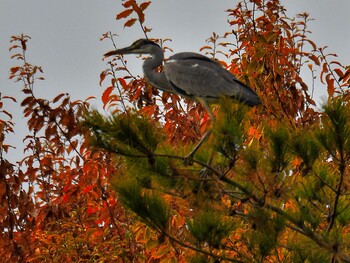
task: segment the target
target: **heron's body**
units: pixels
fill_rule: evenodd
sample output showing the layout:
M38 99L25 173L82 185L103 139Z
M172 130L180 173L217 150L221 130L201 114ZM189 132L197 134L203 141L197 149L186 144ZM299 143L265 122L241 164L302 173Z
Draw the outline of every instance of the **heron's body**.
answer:
M164 64L165 74L172 86L180 95L193 97L201 101L214 102L221 97L231 97L245 103L250 106L254 106L261 103L259 98L255 92L238 80L235 76L225 69L217 62L202 55L188 52L184 52L171 56L168 61Z
M210 111L207 104L215 101L222 97L231 97L250 106L255 106L261 104L260 99L254 91L240 81L231 73L225 69L217 62L205 56L196 53L188 52L179 53L172 56L164 63L164 71L160 73L155 72L155 69L162 65L164 59L164 55L160 46L153 42L147 39L140 39L129 47L109 52L104 55L109 56L117 54L151 54L150 58L146 59L143 65L143 69L146 79L155 87L163 91L175 93L187 98L199 100Z

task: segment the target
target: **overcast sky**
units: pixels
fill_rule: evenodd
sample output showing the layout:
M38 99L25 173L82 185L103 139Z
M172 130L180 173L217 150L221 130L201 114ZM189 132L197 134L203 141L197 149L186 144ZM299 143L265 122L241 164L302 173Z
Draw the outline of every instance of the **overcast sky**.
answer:
M69 92L73 99L84 99L92 95L99 98L103 90L99 85L99 73L106 68L106 62L102 61L102 54L111 49L111 43L99 41L103 32L111 31L119 35L118 42L119 47L130 44L135 40L144 36L138 27L124 30L122 21L116 21L114 16L122 10L121 1L111 0L98 1L86 0L0 0L0 92L4 95L8 95L17 98L18 104L11 104L7 106L7 110L15 114L16 130L16 136L11 136L9 143L20 144L26 132L23 125L25 121L21 116L20 104L22 96L20 91L21 85L8 79L10 67L14 66L17 62L10 59L9 46L10 36L23 33L28 35L32 38L28 46L28 59L30 63L43 67L45 80L35 86L37 95L49 99L62 92ZM226 10L236 6L237 0L154 0L146 12L146 25L154 29L148 36L156 38L172 38L172 47L175 53L185 51L193 51L198 52L199 48L205 44L205 40L214 32L221 34L228 30ZM290 17L298 13L308 12L315 21L310 22L310 30L314 33L309 37L319 46L327 45L330 52L339 54L339 61L346 65L350 65L350 56L349 52L350 40L348 25L348 21L350 6L350 0L282 0ZM141 61L132 59L133 71L137 74L141 74ZM321 90L316 90L318 96L325 93Z

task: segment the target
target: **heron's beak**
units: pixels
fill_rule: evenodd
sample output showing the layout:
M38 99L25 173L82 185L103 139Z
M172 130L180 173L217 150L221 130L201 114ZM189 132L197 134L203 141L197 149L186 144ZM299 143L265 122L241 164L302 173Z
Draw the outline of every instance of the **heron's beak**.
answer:
M104 54L104 57L109 57L115 55L129 54L133 53L134 49L131 45L130 47L128 47L120 49L110 51Z

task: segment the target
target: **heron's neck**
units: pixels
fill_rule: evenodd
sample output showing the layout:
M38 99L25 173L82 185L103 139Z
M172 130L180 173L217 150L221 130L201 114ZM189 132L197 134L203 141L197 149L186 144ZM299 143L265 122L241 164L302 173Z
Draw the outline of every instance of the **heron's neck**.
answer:
M164 56L163 52L161 48L156 47L152 50L151 57L146 59L143 64L143 69L145 73L146 75L150 69L151 70L153 71L162 64L164 57Z
M143 68L144 74L146 78L152 85L161 90L169 92L173 92L172 88L168 82L164 73L163 72L159 73L155 72L155 69L159 67L162 63L164 58L164 55L162 49L157 47L152 50L151 57L145 60L143 64Z

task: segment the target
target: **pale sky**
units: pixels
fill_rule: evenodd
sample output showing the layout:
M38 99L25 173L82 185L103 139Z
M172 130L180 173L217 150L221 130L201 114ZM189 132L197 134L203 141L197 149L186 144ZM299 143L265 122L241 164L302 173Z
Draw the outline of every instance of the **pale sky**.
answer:
M28 45L28 59L30 63L43 67L45 80L37 83L35 92L40 97L51 99L60 93L65 92L71 94L72 99L84 99L93 95L99 99L103 91L99 84L99 75L106 67L106 62L102 61L102 54L111 49L112 45L107 42L100 42L100 38L103 32L111 31L119 35L117 44L121 47L131 44L135 40L144 36L139 27L123 29L123 21L116 21L114 16L122 10L121 1L111 0L98 1L86 0L50 0L0 0L0 94L16 97L18 104L9 104L6 109L14 114L14 120L16 124L16 135L8 138L8 143L20 146L27 131L24 125L25 120L21 115L20 103L24 95L20 93L22 83L16 83L8 79L10 67L14 66L18 63L10 59L9 47L10 36L23 33L28 35L32 38ZM154 29L148 36L156 38L173 38L171 46L175 52L190 51L198 52L201 46L205 45L205 40L214 32L221 34L229 30L226 10L236 6L237 0L154 0L146 12L146 26ZM346 65L350 65L348 21L350 6L350 0L282 0L290 17L302 12L307 12L316 20L309 23L309 28L312 32L311 39L319 46L327 45L329 52L338 54L340 62ZM141 74L141 61L128 56L134 74ZM321 96L325 91L316 88L317 96Z

